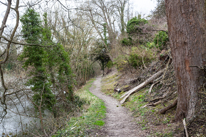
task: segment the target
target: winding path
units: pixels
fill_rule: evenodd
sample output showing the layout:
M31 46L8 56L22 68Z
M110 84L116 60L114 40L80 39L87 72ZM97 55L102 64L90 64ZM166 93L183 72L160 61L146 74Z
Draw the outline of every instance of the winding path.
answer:
M137 124L131 120L135 120L134 119L131 115L131 114L126 108L122 107L118 101L111 97L106 95L101 92L101 77L97 77L97 78L94 82L92 87L90 89L91 92L98 97L104 101L107 109L106 118L106 123L104 127L102 128L101 133L97 133L97 135L101 136L114 137L146 137L147 135L142 131L140 127L137 126Z

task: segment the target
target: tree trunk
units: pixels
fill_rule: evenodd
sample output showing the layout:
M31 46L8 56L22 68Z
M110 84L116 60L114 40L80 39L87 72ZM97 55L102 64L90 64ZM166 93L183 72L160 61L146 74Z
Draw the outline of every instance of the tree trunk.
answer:
M166 12L167 16L169 37L173 60L173 64L177 81L178 91L178 101L176 113L176 120L181 120L186 117L189 121L194 115L197 110L198 106L198 92L203 82L203 74L202 70L197 67L205 65L206 61L205 33L206 21L205 11L206 9L206 0L166 0ZM190 67L195 65L196 67Z

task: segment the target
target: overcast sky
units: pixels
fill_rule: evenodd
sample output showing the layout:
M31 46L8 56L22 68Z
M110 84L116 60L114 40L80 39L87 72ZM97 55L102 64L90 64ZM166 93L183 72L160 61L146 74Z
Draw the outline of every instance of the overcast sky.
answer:
M145 16L142 17L144 17L148 16L151 12L151 10L155 10L153 9L155 8L157 4L157 0L130 0L130 6L132 7L130 11L130 12L133 11L133 16L140 14ZM6 6L5 6L0 3L0 21L2 21L6 10ZM78 3L83 3L81 2L85 0L66 0L67 2L71 2L71 6L70 4L68 4L72 7L76 5L72 5L75 3L77 4ZM8 19L7 25L12 24L10 23L16 20L13 18L9 18L11 19ZM1 1L7 3L7 0L0 0ZM61 2L65 3L65 0L61 0ZM20 15L24 14L22 13L24 12L20 12ZM3 22L0 22L0 26L1 24ZM22 0L21 0L22 2L24 1ZM21 8L20 11L22 11Z
M151 10L154 10L155 6L156 8L157 0L130 0L130 6L132 6L132 10L130 11L133 11L134 15L138 13L139 13L146 16L150 14ZM0 3L0 20L2 20L2 13L3 15L5 14L1 12L4 11L5 11L6 7ZM67 1L71 1L71 3L75 1L77 2L78 1L81 3L81 1L84 1L82 0L66 0ZM5 2L7 1L5 0L0 0L0 1ZM65 0L61 0L62 2L65 1Z
M130 3L134 3L132 5L134 13L135 12L138 12L139 13L147 15L145 16L149 15L151 10L154 10L155 6L156 8L157 2L156 0L130 0Z

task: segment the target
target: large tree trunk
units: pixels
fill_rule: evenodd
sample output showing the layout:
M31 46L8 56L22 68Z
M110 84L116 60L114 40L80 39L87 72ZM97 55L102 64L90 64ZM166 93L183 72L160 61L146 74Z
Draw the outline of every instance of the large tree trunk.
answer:
M205 36L206 20L205 16L206 4L205 0L166 0L166 12L167 16L169 37L173 60L173 64L176 76L178 89L178 101L176 113L176 120L179 120L185 117L189 120L194 116L198 106L198 92L203 82L203 73L197 66L204 66L206 62L206 57ZM196 65L197 67L191 67Z

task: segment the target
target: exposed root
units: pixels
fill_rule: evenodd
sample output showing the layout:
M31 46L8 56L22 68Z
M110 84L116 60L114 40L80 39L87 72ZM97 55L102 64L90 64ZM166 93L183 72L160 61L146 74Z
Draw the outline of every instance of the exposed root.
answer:
M167 111L172 108L176 106L177 104L177 98L172 104L164 108L159 111L160 114L165 114L166 112Z

